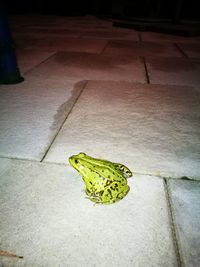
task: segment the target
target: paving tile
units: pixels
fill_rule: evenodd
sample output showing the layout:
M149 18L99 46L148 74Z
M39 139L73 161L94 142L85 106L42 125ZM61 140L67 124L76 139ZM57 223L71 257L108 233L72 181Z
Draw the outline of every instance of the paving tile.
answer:
M177 266L169 220L165 193L162 179L145 176L137 176L128 180L131 189L127 196L119 202L112 205L95 205L85 197L83 181L76 171L70 167L59 165L18 161L5 160L1 159L0 191L1 215L0 227L1 243L1 249L25 257L21 259L1 257L1 263L5 266L13 267L20 266L32 266L36 267L43 266L89 266L128 266L173 267Z
M139 57L129 56L119 56L101 55L88 53L72 52L59 52L50 59L33 71L32 75L39 77L64 77L69 79L86 80L123 80L134 81L144 83L146 82L146 78L143 61Z
M101 30L105 31L106 30L113 30L112 21L112 20L103 19L103 18L101 19L94 16L86 16L84 17L79 17L77 20L77 17L63 17L62 21L60 21L59 26L61 28L66 28L66 27L70 29L78 29L82 31L87 31L91 30L94 31L94 29L98 31L98 30L102 31Z
M122 40L130 39L138 42L139 36L137 31L126 31L114 29L113 28L109 31L107 30L97 31L96 29L93 31L91 30L83 32L81 36L84 37L96 38L111 39L124 39Z
M18 34L14 34L12 35L16 49L26 49L28 47L33 47L33 43L35 47L37 47L42 43L46 43L45 41L45 37L42 35L34 35L28 34L30 35ZM47 52L46 50L45 52Z
M151 56L155 56L174 57L181 57L183 56L173 44L164 43L148 42L138 42L123 40L124 41L120 40L112 41L114 40L110 41L109 41L106 47L103 52L104 54L119 55L128 55Z
M38 36L30 34L32 35L28 36L30 35L25 35L15 36L15 40L17 48L23 48L29 50L37 50L41 52L47 52L68 51L82 52L95 53L100 54L101 52L104 48L106 44L106 40L95 39L87 38L74 38L67 36L57 36L53 39L52 36L37 35Z
M15 85L5 85L0 87L0 156L6 157L23 158L38 160L41 160L43 154L44 154L72 106L78 95L84 83L78 83L74 81L69 81L60 78L54 79L35 78L27 75L25 82Z
M33 26L29 26L29 27L20 28L18 27L14 32L15 36L20 35L28 35L35 36L33 35L40 36L44 36L42 37L51 36L52 38L56 38L58 36L77 37L81 36L80 35L80 30L76 30L65 28L60 28L59 26L53 27L51 26L45 27L40 26L40 27Z
M53 52L49 52L34 50L18 49L16 52L18 64L20 71L23 74L32 69L48 58L52 55L53 55Z
M200 60L200 41L198 42L193 43L179 42L177 43L178 45L189 58L199 58Z
M148 72L149 73L150 83L163 84L185 85L199 87L200 83L200 67L196 64L188 59L182 58L151 57L147 57L146 59Z
M184 176L200 178L200 170L199 166L200 162L199 151L200 151L199 102L200 96L198 92L191 88L187 87L136 84L125 82L109 82L91 81L87 85L48 153L45 160L51 162L65 163L70 155L83 151L92 156L102 158L107 158L112 161L117 162L121 162L122 160L136 172L164 176L179 177Z
M63 17L52 15L26 14L22 14L18 15L10 15L9 18L9 22L12 28L13 27L19 26L24 28L25 27L34 25L34 26L38 25L39 26L46 26L46 27L59 25L63 21Z
M142 41L151 41L155 42L156 41L160 43L161 42L177 42L181 41L186 42L192 42L197 41L200 39L197 37L185 37L176 35L172 35L163 33L149 32L141 32L141 37Z
M175 226L177 233L178 242L182 259L184 266L191 267L195 267L199 266L200 260L200 181L175 180L169 180L169 185L172 203L172 209L174 218Z

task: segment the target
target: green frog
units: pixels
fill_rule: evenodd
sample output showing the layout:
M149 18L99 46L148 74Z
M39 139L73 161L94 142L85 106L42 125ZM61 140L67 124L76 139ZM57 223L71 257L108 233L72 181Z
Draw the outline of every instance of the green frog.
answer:
M111 204L116 202L124 198L129 191L130 188L127 184L127 178L132 176L132 172L125 166L119 163L113 163L107 160L99 159L91 157L82 152L78 154L71 156L69 159L70 164L81 174L86 186L85 192L90 200L96 203L103 204Z

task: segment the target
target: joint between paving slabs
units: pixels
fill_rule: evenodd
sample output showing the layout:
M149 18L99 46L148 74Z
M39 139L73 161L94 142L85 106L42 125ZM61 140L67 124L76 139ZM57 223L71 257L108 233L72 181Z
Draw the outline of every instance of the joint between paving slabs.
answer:
M170 220L171 232L173 242L176 256L177 262L177 266L180 267L184 267L184 264L181 256L180 247L177 236L177 232L175 226L175 220L172 209L172 204L170 190L169 186L168 181L170 178L165 178L163 177L164 188L165 192L168 209L169 219Z
M45 158L52 146L56 138L63 127L63 126L65 123L67 119L72 112L73 109L81 95L86 86L88 82L87 80L86 82L80 90L80 91L74 102L71 107L68 113L63 121L60 126L57 132L52 139L52 140L49 146L45 152L41 160L39 161L42 162L43 162Z
M107 47L108 46L108 42L107 40L105 45L106 46L104 46L99 54L102 55Z
M141 57L143 62L145 71L146 79L147 84L150 84L150 79L147 66L145 57Z
M57 52L52 52L54 53L42 61L38 64L36 65L32 68L26 71L25 71L24 75L25 75L32 71L38 67L42 64L47 61L53 57L54 57Z
M181 53L184 58L189 59L188 55L185 53L177 43L174 43L174 45L179 52Z

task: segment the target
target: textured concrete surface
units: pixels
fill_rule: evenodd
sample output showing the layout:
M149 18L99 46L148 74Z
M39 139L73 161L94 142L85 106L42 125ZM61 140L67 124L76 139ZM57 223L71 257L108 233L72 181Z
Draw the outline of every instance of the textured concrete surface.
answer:
M69 81L57 79L46 79L33 78L30 76L26 76L26 81L17 85L5 85L0 87L0 156L7 157L26 158L28 159L41 160L46 151L51 143L59 128L62 124L66 117L84 84L84 82L80 83L73 81Z
M200 70L199 49L200 37L190 38L112 27L112 18L48 16L28 14L10 17L11 26L21 72L25 78L25 82L17 85L0 85L0 267L66 267L94 266L175 267L199 267L199 184L200 176L200 141L199 114ZM125 164L133 171L134 177L127 180L131 190L123 200L113 205L95 205L85 198L83 180L68 164L68 157L82 150L94 157L100 157ZM24 258L2 256L2 252L15 254ZM188 176L191 180L173 179Z
M196 181L180 180L171 180L168 182L172 201L172 207L176 230L177 232L177 236L180 248L181 256L183 260L184 266L191 267L195 267L199 266L200 260L200 182Z
M33 50L38 49L36 50L43 51L53 52L62 51L69 51L82 52L100 54L101 52L104 48L106 44L106 40L96 40L87 38L83 38L79 39L66 36L58 36L55 38L50 37L52 36L47 36L44 40L38 39L37 42L30 42L32 43L26 45L26 49Z
M112 41L114 40L110 41L109 41L103 53L105 54L118 55L131 55L148 56L152 56L177 57L181 57L183 56L179 51L174 44L165 43L145 42L138 42L123 40Z
M138 57L132 56L133 57L127 56L128 57L123 56L97 55L97 54L74 52L58 52L57 54L42 64L36 69L31 72L33 76L42 77L64 77L69 79L86 80L115 80L119 81L124 80L146 83L146 79L145 72L142 60Z
M182 85L195 86L199 89L200 79L200 66L194 62L185 58L178 58L170 57L172 58L162 57L147 57L146 59L148 72L150 81L150 83L161 84L167 84Z
M92 30L82 33L81 37L99 38L108 39L120 39L127 40L125 39L131 40L138 41L138 35L137 31L125 31L118 29L112 29L109 31L90 31Z
M31 52L25 49L17 49L17 53L18 65L21 73L24 74L29 71L38 66L42 62L46 60L53 55L53 52L43 51L31 50Z
M193 41L199 42L199 37L187 37L174 35L162 33L154 32L141 32L141 37L142 41L151 41L161 43L165 43L167 42L172 43L176 43L181 41L182 42L195 42Z
M187 87L144 85L123 82L119 83L115 82L101 82L97 81L88 83L79 99L47 155L45 160L55 162L62 163L66 162L66 156L83 151L96 156L101 157L105 155L111 159L118 161L122 159L136 171L146 173L157 174L174 177L188 176L193 178L200 177L200 159L199 154L200 148L199 143L200 131L199 127L200 97L199 93L191 88Z
M121 266L147 266L158 267L163 266L168 267L177 266L169 220L163 183L162 179L145 176L136 176L128 180L131 189L128 195L121 201L113 205L95 205L85 197L83 190L84 186L82 179L71 167L40 163L6 160L0 160L1 172L1 193L1 219L0 224L1 250L8 251L24 257L23 259L10 258L2 257L1 261L5 267L20 266Z
M199 43L193 43L181 42L176 43L178 44L178 45L186 55L190 58L196 58L200 59L200 48Z

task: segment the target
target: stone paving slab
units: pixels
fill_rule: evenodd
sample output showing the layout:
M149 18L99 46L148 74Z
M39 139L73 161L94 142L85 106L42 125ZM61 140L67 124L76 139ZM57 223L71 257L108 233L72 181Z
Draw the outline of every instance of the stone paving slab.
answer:
M0 261L4 267L29 266L37 267L46 266L50 267L67 266L114 266L128 266L173 267L177 266L167 208L165 192L162 179L145 176L136 176L127 180L131 188L126 198L112 205L95 205L85 197L83 180L72 167L59 165L8 160L1 158L0 163L0 187L1 219L0 224L1 250L14 253L24 257L23 259L1 257Z
M156 41L160 43L161 42L168 42L172 43L181 42L190 42L199 41L199 37L185 37L176 35L172 35L164 33L148 32L141 32L141 37L142 41L151 41L155 42Z
M113 41L109 41L106 47L103 52L103 54L120 55L128 55L151 56L155 56L174 57L183 57L183 56L174 45L174 44L167 43L145 42L138 42L123 40L117 40L115 41L111 40Z
M199 115L200 109L199 102L200 96L198 92L189 87L166 86L156 85L146 85L123 82L109 82L91 81L87 85L73 109L65 124L57 137L45 159L50 162L65 163L68 157L72 154L76 154L81 151L85 152L99 158L107 158L112 161L119 162L123 159L135 172L146 173L156 175L176 177L187 176L189 177L200 178L200 159L199 155L200 147L200 140Z
M120 29L113 28L111 20L99 19L93 16L76 17L52 16L46 16L48 15L42 16L36 15L28 17L25 15L23 16L10 16L10 23L12 32L26 32L32 29L44 30L45 29L57 31L67 30L81 33L90 31L95 32L94 31L117 31ZM119 30L127 33L127 29L121 29ZM129 30L129 35L133 35L133 30L131 33Z
M78 83L75 81L68 81L65 79L55 78L53 79L35 78L27 74L25 82L15 85L0 85L0 155L4 157L33 159L36 160L41 160L43 156L66 117L84 84L83 82Z
M200 181L176 180L169 180L168 184L169 184L170 193L172 201L172 208L179 246L182 259L184 266L191 267L195 267L199 266L200 260Z
M37 47L42 43L46 43L45 40L45 36L41 35L36 35L26 34L28 35L22 34L14 34L12 35L16 49L25 49L29 47L33 47L33 43L35 47ZM47 52L46 50L45 52Z
M19 49L16 52L17 57L18 65L19 68L21 73L23 74L32 69L48 58L53 55L53 52L33 50Z
M59 28L59 26L53 27L52 26L44 27L29 26L29 27L18 28L14 30L13 31L16 36L19 35L30 35L35 36L33 35L40 36L44 36L42 37L48 36L52 36L50 37L55 38L58 36L77 37L79 37L81 32L82 31L78 30L68 29L66 25L66 28Z
M86 52L91 53L100 54L101 52L104 48L107 42L106 40L97 39L85 38L74 38L67 36L57 36L52 38L50 35L46 36L38 34L37 36L35 35L23 35L15 36L15 41L17 45L18 48L22 48L26 49L30 51L34 50L38 50L40 52L50 52L65 51Z
M66 21L66 18L62 16L51 15L29 14L22 14L16 15L10 15L9 18L9 23L11 27L11 29L14 29L20 27L25 28L30 26L36 26L40 27L41 25L44 27L58 27L63 24L64 21ZM71 21L73 18L68 19ZM76 16L76 20L77 22L77 18Z
M34 76L47 78L50 77L64 77L69 79L86 80L125 80L137 82L146 83L146 78L144 66L143 61L139 57L129 56L120 56L101 55L89 53L73 52L57 52L54 56L31 72Z
M63 51L82 52L89 53L100 54L106 45L106 40L97 39L81 38L75 38L63 36L58 36L55 38L50 37L52 36L46 36L45 41L41 40L41 42L37 42L36 44L30 45L26 48L31 50L36 49L40 51L54 51L52 52L59 51Z
M181 85L195 86L198 88L200 84L200 66L189 60L184 58L179 58L153 57L147 57L146 60L147 65L147 69L149 74L150 83L160 84L164 84Z
M84 31L81 36L82 37L96 38L111 39L120 39L124 40L128 39L132 40L137 41L139 40L139 36L137 31L126 31L115 29L112 28L109 32L109 30L100 31L96 30L96 26L95 29L95 30Z

